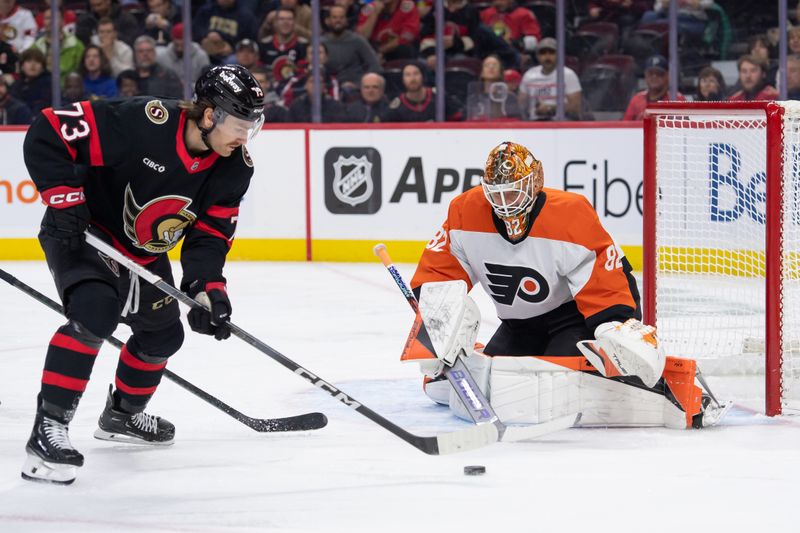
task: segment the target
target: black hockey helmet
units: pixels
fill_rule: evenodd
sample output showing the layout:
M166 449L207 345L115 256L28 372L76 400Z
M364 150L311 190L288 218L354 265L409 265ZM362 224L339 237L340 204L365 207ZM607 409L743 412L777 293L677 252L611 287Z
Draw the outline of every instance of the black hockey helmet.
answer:
M216 66L208 70L197 79L195 86L195 101L205 100L232 116L249 121L257 121L262 119L264 110L264 95L259 83L245 67L237 64Z

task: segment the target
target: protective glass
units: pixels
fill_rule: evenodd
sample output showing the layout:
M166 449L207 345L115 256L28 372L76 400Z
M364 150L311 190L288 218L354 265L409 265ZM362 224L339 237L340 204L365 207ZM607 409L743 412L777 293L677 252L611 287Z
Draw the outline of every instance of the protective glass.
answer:
M532 184L533 176L533 171L529 175L510 183L491 184L486 182L482 179L481 182L485 196L493 208L498 217L503 218L508 218L517 216L525 212L532 204L534 200Z
M217 107L214 111L214 118L215 128L226 136L242 140L246 143L252 140L262 128L264 121L263 113L259 118L254 121L250 121L236 117Z

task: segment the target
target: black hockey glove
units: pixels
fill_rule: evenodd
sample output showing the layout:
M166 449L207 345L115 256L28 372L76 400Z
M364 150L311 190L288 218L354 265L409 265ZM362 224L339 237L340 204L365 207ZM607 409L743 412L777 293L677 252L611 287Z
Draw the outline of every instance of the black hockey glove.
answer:
M231 333L227 323L230 319L232 308L226 290L224 282L208 282L201 280L196 280L189 285L188 294L208 309L192 308L188 313L187 319L192 331L213 336L218 340L228 339Z
M85 198L82 189L65 186L59 186L42 191L41 196L47 207L42 223L42 229L48 235L56 239L73 251L78 250L84 240L84 232L90 223L90 212L85 202Z

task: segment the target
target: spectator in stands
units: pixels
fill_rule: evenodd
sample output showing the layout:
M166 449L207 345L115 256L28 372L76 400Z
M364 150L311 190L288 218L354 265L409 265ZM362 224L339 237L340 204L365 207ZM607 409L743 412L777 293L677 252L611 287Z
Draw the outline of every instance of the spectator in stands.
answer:
M329 31L323 35L322 41L328 48L328 60L326 67L336 74L343 89L348 90L356 87L360 79L363 87L363 74L370 72L379 72L381 69L377 54L364 37L348 29L346 7L335 5L330 7L327 17L325 21Z
M86 100L88 98L95 98L95 96L86 94L84 83L84 78L78 72L74 72L67 75L64 81L64 85L62 93L62 105L66 105ZM116 83L115 85L115 94L116 92Z
M71 72L75 72L79 67L84 50L84 45L75 35L63 32L63 24L62 26L60 48L60 57L59 61L60 73L60 80L63 86L64 77ZM50 45L51 32L45 32L42 36L37 39L32 46L38 49L45 55L47 63L47 70L52 72L52 54L49 53ZM51 12L49 8L44 11L45 24L49 27ZM59 24L61 21L60 12L59 15Z
M778 94L775 88L766 82L766 74L767 64L760 59L750 55L743 55L737 62L739 77L739 84L741 89L730 96L728 100L733 101L770 100L774 100L778 98Z
M278 8L268 13L258 31L258 37L259 41L277 32L275 25L275 18L277 15L277 10L281 8L288 9L294 13L295 31L298 36L308 41L311 36L311 23L312 15L311 8L307 5L296 0L280 0Z
M103 97L108 98L115 97L117 93L116 81L111 75L110 63L100 47L96 45L90 45L86 47L78 72L82 76L83 86L86 92L92 98Z
M787 57L787 98L791 100L800 100L800 54L792 54Z
M205 5L198 10L193 23L193 37L198 40L214 64L219 64L231 62L233 58L235 44L245 38L255 39L256 35L255 18L252 12L238 5L237 0L214 0L213 2Z
M678 0L678 31L684 34L688 34L696 40L703 36L708 19L705 10L713 8L714 0ZM658 22L667 23L669 12L669 0L655 0L655 2L653 10L645 12L641 20L642 23L654 23Z
M13 76L17 71L18 55L12 46L8 43L0 39L0 76L5 75Z
M22 102L10 94L7 80L2 76L0 76L0 125L21 125L30 124L32 116L29 108Z
M308 41L296 33L295 12L288 8L280 7L275 11L274 22L275 33L262 39L260 47L260 55L262 63L272 70L275 83L281 85L285 84L291 77L302 76L302 72L305 67L308 45Z
M304 82L305 93L294 99L289 108L291 120L293 122L312 122L311 110L313 90L313 80L312 71L310 68L308 74ZM321 120L326 123L335 122L342 122L346 121L346 114L344 105L332 98L329 94L329 87L324 87L321 102ZM320 72L323 85L327 77L323 66Z
M63 6L63 0L58 0L57 4L62 13L63 21L63 31L74 34L76 30L77 15L75 11L71 9L65 9ZM44 12L42 11L33 14L37 25L39 36L43 31L48 31L51 29L45 26L44 17ZM50 2L46 0L45 4L49 6Z
M156 60L155 40L151 36L142 35L135 40L134 45L135 67L140 94L146 95L178 98L183 95L183 87L180 79L176 73L159 65Z
M130 98L141 94L139 86L139 78L135 70L126 70L120 73L117 77L118 97Z
M538 21L532 11L517 5L514 0L493 0L492 6L480 11L481 22L492 29L494 33L513 45L519 50L529 52L534 51L538 42L541 38L541 29Z
M236 57L235 62L238 64L243 66L249 70L260 64L258 43L250 39L243 39L236 44Z
M788 36L788 52L791 54L796 54L800 53L800 26L790 28L787 32Z
M46 67L46 57L38 48L32 47L20 54L20 77L11 88L11 95L24 103L31 112L37 113L42 109L50 106L52 99L52 78Z
M390 102L388 111L385 116L384 122L423 122L436 120L436 100L434 90L424 85L425 74L422 65L415 63L409 63L402 68L402 76L403 92ZM447 121L461 121L463 116L458 102L450 96L446 96L445 103L445 116Z
M171 34L171 41L166 47L156 47L157 63L166 69L171 70L177 74L183 83L184 81L184 67L183 63L184 49L183 33L184 28L182 23L177 23L172 27ZM192 41L190 53L191 63L191 76L190 83L193 84L197 79L205 68L210 64L210 60L207 54L197 42Z
M385 90L386 82L382 75L372 72L368 72L362 76L360 84L359 97L357 100L348 104L346 109L348 122L369 123L373 123L382 122L389 108L389 102L385 95Z
M172 3L168 0L147 0L148 13L144 22L144 35L148 35L154 38L158 46L166 46L171 40L171 31L173 26L182 20L181 15Z
M5 41L13 47L16 52L20 52L30 47L35 40L38 29L33 14L30 10L24 8L16 5L16 0L0 0L0 40Z
M114 21L115 26L118 38L127 44L132 45L137 36L140 34L140 27L138 22L133 15L121 9L119 5L109 0L89 0L90 11L84 13L79 16L76 25L76 36L85 44L89 44L93 35L96 32L98 23L102 18L109 18Z
M757 58L762 61L767 65L766 76L766 80L768 85L776 86L776 82L778 67L777 61L770 60L770 45L766 35L762 34L752 36L748 40L748 45L749 55Z
M539 65L531 68L523 75L519 90L521 108L527 115L528 120L551 120L555 114L557 103L557 80L556 65L557 43L555 39L547 37L541 40L536 48L536 57ZM581 117L582 105L582 90L578 76L572 69L564 66L565 102L565 113L567 118L576 120Z
M483 59L480 80L470 84L467 100L467 121L480 121L506 119L520 119L520 112L517 93L509 91L509 86L505 83L503 67L499 57L495 55L490 55Z
M720 71L713 67L708 66L702 69L698 74L696 92L692 101L721 101L725 100L727 91L724 79Z
M265 123L280 123L291 122L291 118L289 114L289 110L281 104L280 98L270 80L270 74L267 68L262 65L258 65L249 70L259 84L264 94L264 99L265 103L264 107Z
M109 60L113 76L118 76L122 71L133 69L134 65L132 48L127 44L117 39L117 34L114 21L109 18L103 18L98 21L97 28L97 34L92 37L92 44L99 45Z
M298 69L292 77L284 81L277 79L275 81L276 87L280 95L283 105L290 106L294 99L305 93L306 73L305 64L302 69ZM341 101L340 87L336 76L326 68L322 72L324 79L325 90L330 97L336 101ZM319 64L325 67L327 62L327 52L326 45L321 42L319 50ZM311 59L309 52L308 63ZM277 69L273 68L273 74ZM309 68L314 68L310 64Z
M589 21L597 21L612 22L617 24L620 31L620 38L624 39L632 28L637 24L645 12L649 9L652 4L647 0L589 0L588 10Z
M646 89L635 94L631 99L624 115L623 120L640 120L644 117L644 112L648 103L668 99L669 82L668 77L669 62L662 55L652 55L645 62L645 77ZM681 93L677 93L676 100L684 102L685 98Z
M414 57L415 53L414 46L419 37L420 27L420 20L416 5L412 0L375 0L370 3L364 4L360 14L356 32L369 41L384 61Z

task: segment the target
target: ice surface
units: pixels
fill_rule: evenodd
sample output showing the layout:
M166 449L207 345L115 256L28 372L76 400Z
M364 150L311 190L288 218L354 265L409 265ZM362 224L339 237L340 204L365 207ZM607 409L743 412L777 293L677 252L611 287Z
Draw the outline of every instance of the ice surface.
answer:
M329 426L321 431L273 435L256 433L165 380L148 409L177 424L176 445L158 449L112 444L91 438L116 366L117 350L104 347L70 432L74 443L87 457L76 483L66 488L23 482L19 474L31 425L47 342L63 319L17 289L0 283L0 532L33 531L66 532L215 532L219 531L436 532L704 531L709 532L799 532L800 516L795 506L800 495L800 422L795 418L770 419L737 407L721 427L700 431L656 429L571 429L534 442L501 444L462 454L430 458L347 408L236 338L222 342L189 333L183 348L171 361L168 368L252 417L270 417L320 409L330 417ZM397 362L413 317L408 306L381 264L232 263L227 270L236 323L319 376L389 418L423 435L464 426L444 409L433 406L422 396L417 369ZM8 262L0 266L51 297L55 290L44 263ZM475 295L485 318L479 340L486 342L497 323L489 300L478 290ZM716 382L718 397L759 385L740 381ZM487 475L472 478L461 473L465 464L486 464ZM401 272L409 279L414 266L400 265ZM116 336L125 341L127 334L121 326Z

